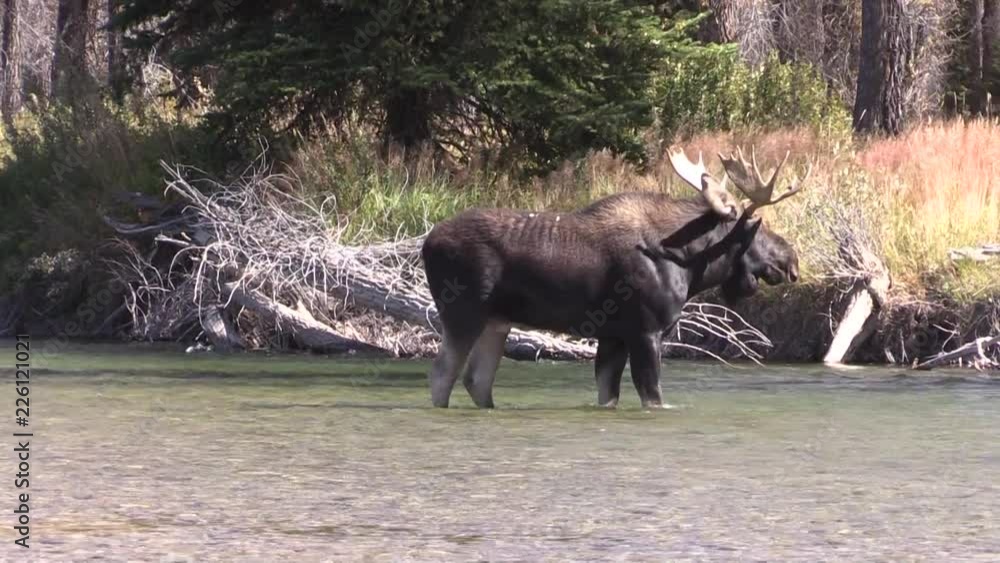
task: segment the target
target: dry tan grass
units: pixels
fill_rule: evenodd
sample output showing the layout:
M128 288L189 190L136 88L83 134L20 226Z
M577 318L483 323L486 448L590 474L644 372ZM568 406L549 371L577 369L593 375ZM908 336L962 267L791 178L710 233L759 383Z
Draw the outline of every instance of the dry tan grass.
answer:
M829 230L829 221L843 220L844 215L860 218L893 272L897 291L911 298L943 295L963 300L975 299L1000 291L997 268L988 264L953 264L948 257L948 249L1000 241L1000 124L995 120L934 122L917 126L899 138L877 138L856 142L846 138L824 137L806 129L733 133L703 133L682 144L693 159L700 151L711 169L721 173L716 153L753 145L763 169L771 169L789 150L792 156L782 176L782 184L803 173L810 162L814 166L804 194L765 212L766 221L798 246L806 259L805 269L815 277L822 274L814 257L835 251L825 233ZM659 190L686 196L692 192L680 183L661 153L643 173L604 154L595 154L578 166L588 170L582 191L592 197L614 192L614 188ZM551 194L566 193L565 178L560 178ZM535 182L548 186L551 178Z
M1000 238L1000 127L996 120L976 120L968 122L955 121L929 124L915 128L899 138L877 140L862 148L856 157L857 165L870 176L878 194L891 206L888 218L886 248L887 257L902 274L909 275L908 283L919 284L921 278L949 275L965 279L953 279L960 291L971 297L993 289L991 268L959 268L948 263L948 248L997 242Z

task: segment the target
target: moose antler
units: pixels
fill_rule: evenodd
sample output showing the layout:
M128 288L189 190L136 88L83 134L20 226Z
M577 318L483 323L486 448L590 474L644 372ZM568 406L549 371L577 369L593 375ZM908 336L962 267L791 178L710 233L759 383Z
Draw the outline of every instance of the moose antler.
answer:
M732 219L736 218L739 208L738 203L725 187L726 177L720 182L711 176L706 169L700 152L698 163L691 162L681 148L671 147L668 151L668 159L675 173L689 185L699 192L713 210L718 215Z
M746 207L745 213L752 215L755 210L766 206L773 205L799 192L802 186L811 173L812 167L811 163L804 177L795 182L789 189L779 196L774 197L774 191L776 180L780 171L788 159L790 150L775 169L768 180L764 181L756 160L755 149L751 147L751 162L747 163L741 147L737 147L736 153L727 158L720 154L719 156L727 175L732 181L734 185L750 199L750 205Z

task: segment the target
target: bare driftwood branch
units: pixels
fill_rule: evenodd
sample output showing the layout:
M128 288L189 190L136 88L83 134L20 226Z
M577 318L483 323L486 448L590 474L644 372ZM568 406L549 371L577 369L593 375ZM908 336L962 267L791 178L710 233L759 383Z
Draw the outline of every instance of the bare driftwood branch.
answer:
M985 261L1000 258L1000 244L991 244L978 247L962 247L949 250L949 259L953 261L961 261L965 260L976 261Z
M769 348L773 346L769 338L738 314L724 306L711 303L696 302L685 304L684 314L671 335L663 343L663 348L668 349L673 347L697 350L717 360L727 363L721 356L708 350L681 341L685 332L700 337L711 336L723 340L736 349L738 354L759 364L763 356L755 348Z
M824 278L834 281L842 288L846 297L842 315L834 330L833 339L824 357L824 363L836 364L849 361L853 352L873 334L879 313L888 300L892 281L887 267L880 257L881 249L872 219L862 209L835 203L827 204L813 212L820 216L825 227L813 235L821 238L821 244L807 245L818 250L810 258L822 268ZM828 248L835 248L836 252L827 252Z
M925 361L914 366L914 369L929 369L958 362L960 363L969 358L973 358L970 363L979 369L983 369L999 365L990 358L985 349L1000 344L1000 335L991 337L981 337L950 352L943 352Z

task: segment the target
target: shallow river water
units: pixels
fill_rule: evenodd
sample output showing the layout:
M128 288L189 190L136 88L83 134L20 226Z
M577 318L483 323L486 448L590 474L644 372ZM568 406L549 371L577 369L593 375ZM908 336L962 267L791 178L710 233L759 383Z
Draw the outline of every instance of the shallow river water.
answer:
M503 364L497 378L496 411L475 410L459 383L450 410L431 409L425 385L426 362L345 360L314 356L198 355L142 346L80 345L36 359L32 379L31 558L6 546L1 554L16 561L392 561L483 560L1000 561L1000 379L957 371L922 374L879 367L837 372L823 367L745 366L667 362L663 393L675 409L642 411L629 382L623 383L623 406L614 412L591 407L597 396L589 364Z

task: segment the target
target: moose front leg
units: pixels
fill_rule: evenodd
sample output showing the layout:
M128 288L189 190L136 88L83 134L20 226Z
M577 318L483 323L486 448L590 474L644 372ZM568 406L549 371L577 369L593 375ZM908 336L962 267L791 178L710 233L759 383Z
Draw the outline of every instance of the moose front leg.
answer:
M598 406L613 408L617 406L620 395L620 387L623 371L628 358L628 349L624 341L612 338L600 338L598 342L598 346L595 364L595 372L598 391Z
M663 406L662 395L660 385L661 336L659 332L641 335L630 340L628 344L628 350L632 379L641 401L643 407L654 408L659 408Z

